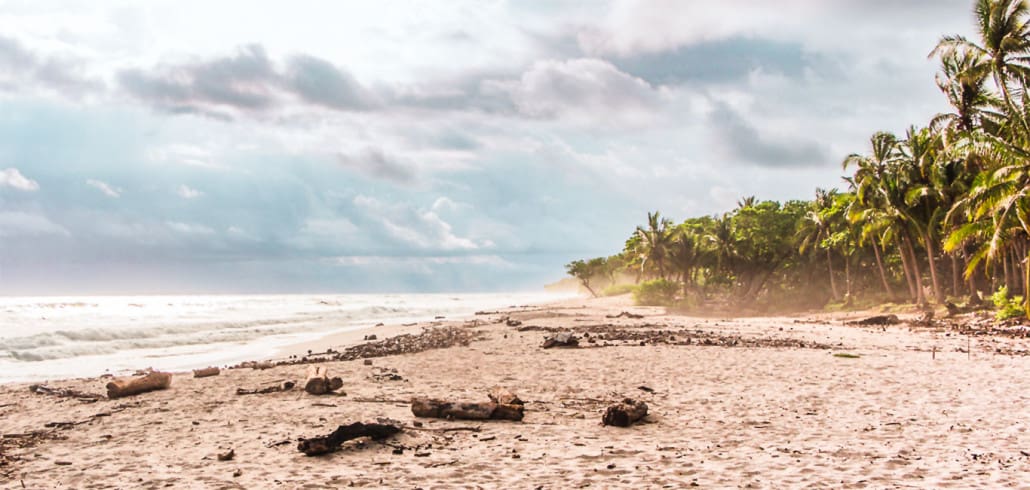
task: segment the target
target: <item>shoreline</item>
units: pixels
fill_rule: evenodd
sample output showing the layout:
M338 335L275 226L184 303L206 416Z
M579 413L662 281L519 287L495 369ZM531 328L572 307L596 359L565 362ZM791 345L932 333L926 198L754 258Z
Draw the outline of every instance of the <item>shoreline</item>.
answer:
M306 485L392 487L476 485L634 487L688 486L773 488L815 486L858 488L901 484L938 487L1013 487L1030 480L1030 457L1026 457L1026 413L1012 408L1030 403L1030 360L1027 339L963 335L944 327L923 328L911 323L915 315L902 315L902 323L886 326L845 325L866 313L813 313L788 317L700 318L671 314L660 308L631 306L627 297L559 302L517 310L504 309L468 320L455 318L397 328L373 328L378 340L351 344L373 347L398 334L421 338L420 330L464 332L475 339L404 353L357 349L345 360L310 360L345 381L340 394L312 396L299 389L258 395L237 395L237 388L260 388L304 379L308 363L276 365L268 369L227 369L208 379L176 374L170 388L128 398L84 403L75 399L29 393L25 384L0 386L0 434L39 434L38 439L0 438L0 486L110 488L179 486L300 488ZM526 401L524 421L454 421L413 417L408 401L419 396L481 402L494 385L508 388ZM327 434L340 425L382 418L398 421L405 431L387 441L347 443L337 454L309 458L297 451L297 439ZM649 416L629 428L601 427L599 419L606 406L628 396L648 403ZM566 330L580 338L579 349L541 349L542 338ZM99 392L105 380L94 378L50 383L51 387ZM220 462L216 456L232 449L236 458Z

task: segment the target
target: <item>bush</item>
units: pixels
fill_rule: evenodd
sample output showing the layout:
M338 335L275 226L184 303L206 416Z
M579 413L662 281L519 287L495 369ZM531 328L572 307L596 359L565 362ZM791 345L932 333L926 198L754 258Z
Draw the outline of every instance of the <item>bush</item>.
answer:
M1004 320L1024 316L1026 313L1023 308L1023 296L1016 296L1010 299L1008 296L1008 287L1002 286L991 297L992 301L997 309L995 316L997 320Z
M663 279L656 279L641 283L633 291L636 304L644 306L670 306L674 305L677 292L680 290L680 285L675 282Z
M636 286L633 284L615 284L606 288L602 293L603 296L616 296L630 293L635 291Z

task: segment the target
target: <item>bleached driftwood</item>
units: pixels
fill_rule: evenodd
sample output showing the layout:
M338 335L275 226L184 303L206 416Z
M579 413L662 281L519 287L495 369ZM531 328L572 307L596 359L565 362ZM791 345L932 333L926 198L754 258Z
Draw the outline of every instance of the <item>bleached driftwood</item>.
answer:
M329 378L326 366L309 366L306 380L304 386L305 391L311 394L316 395L326 394L341 388L343 383L340 377Z
M194 378L201 378L205 377L216 376L220 374L220 369L217 367L206 367L208 368L198 369L193 371Z
M437 399L415 398L412 402L412 411L415 416L420 417L451 419L482 420L491 419L520 421L524 416L524 406L513 404L500 404L495 402L475 403L451 402Z
M152 371L142 376L127 378L114 379L106 385L108 397L112 399L135 395L151 391L165 389L170 386L172 375L164 372Z

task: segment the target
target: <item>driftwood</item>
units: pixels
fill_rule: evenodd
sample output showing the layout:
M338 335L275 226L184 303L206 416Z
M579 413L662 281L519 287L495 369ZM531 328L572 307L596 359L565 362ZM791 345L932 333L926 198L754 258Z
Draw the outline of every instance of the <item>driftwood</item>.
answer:
M295 385L295 381L285 381L282 385L278 385L259 389L251 389L237 388L236 395L265 394L277 392L288 391L292 389Z
M541 348L547 349L555 347L578 347L579 343L578 338L571 333L567 332L558 333L550 337L546 338Z
M108 397L112 399L135 395L151 391L166 389L171 385L172 374L163 372L153 371L139 377L114 379L106 385Z
M381 440L401 432L402 428L397 425L376 423L366 424L358 422L347 425L341 425L334 431L326 436L307 439L301 439L298 445L298 450L309 456L319 455L334 452L346 441L363 437L368 437L374 440Z
M307 393L315 395L320 395L329 393L342 387L343 383L342 379L338 377L329 378L326 366L309 366L308 371L307 378L304 384L304 388Z
M646 416L648 411L646 403L632 399L626 398L620 404L609 406L606 410L602 418L602 424L621 427L627 427Z
M879 315L859 320L847 322L852 325L873 325L877 326L890 325L895 325L901 322L897 315L891 314L887 315Z
M615 318L621 318L623 317L633 319L640 319L644 318L644 315L631 313L624 311L616 315L606 315L606 318L614 319Z
M104 396L100 394L82 392L77 390L53 388L43 385L34 384L29 386L29 390L34 393L65 398L75 398L88 403L96 402Z
M510 391L502 387L493 387L488 395L492 402L504 405L524 405L524 402L516 395Z
M207 377L216 376L220 374L220 369L217 367L207 367L209 368L198 369L193 371L194 378L202 378Z
M524 415L524 406L515 404L502 404L494 402L476 403L451 402L436 399L416 398L411 401L412 414L419 417L451 419L482 420L491 419L521 421Z

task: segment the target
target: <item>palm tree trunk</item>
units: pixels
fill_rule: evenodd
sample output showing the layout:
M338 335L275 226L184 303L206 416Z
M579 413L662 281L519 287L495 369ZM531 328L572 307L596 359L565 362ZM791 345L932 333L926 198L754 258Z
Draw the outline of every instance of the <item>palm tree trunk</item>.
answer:
M893 298L894 294L887 278L885 268L881 256L878 243L873 239L873 246L875 257L877 263L880 276L885 290L889 298Z
M1009 252L1007 249L1003 254L1003 260L1002 264L1004 275L1004 284L1005 288L1012 292L1010 277L1009 258Z
M928 230L924 235L928 261L928 265L930 272L935 299L937 303L943 303L944 299L943 295L941 293L940 283L938 279L933 240Z
M846 255L844 256L845 264L845 278L846 282L845 287L846 288L845 299L846 305L850 306L852 302L851 276L850 273L850 256Z
M899 254L902 262L904 273L909 290L910 300L914 302L918 302L916 286L917 286L912 272L907 253L902 240L899 239L898 248Z
M950 254L952 274L952 283L951 292L953 296L960 296L960 283L959 276L958 257L956 253Z
M910 262L912 265L916 289L917 303L920 304L925 304L926 300L922 285L922 276L917 257L913 246L911 237L906 230L905 243L908 250Z
M836 301L839 297L838 291L834 277L834 272L832 264L832 254L830 249L826 250L827 257L827 261L829 272L829 279L831 288L832 300Z

